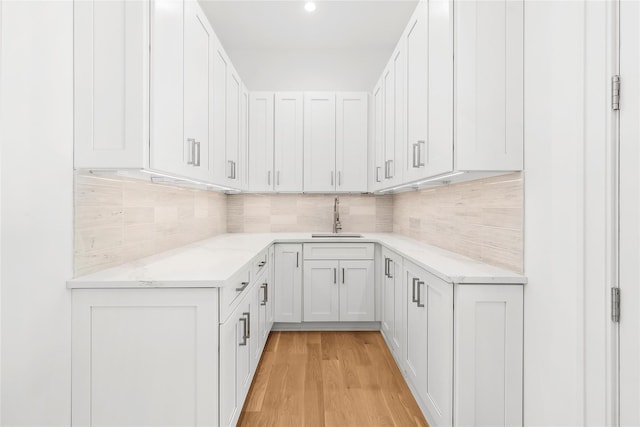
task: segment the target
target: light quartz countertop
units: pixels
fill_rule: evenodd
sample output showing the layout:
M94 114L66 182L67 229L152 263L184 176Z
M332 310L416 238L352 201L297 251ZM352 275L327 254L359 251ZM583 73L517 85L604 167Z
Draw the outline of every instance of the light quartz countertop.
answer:
M221 287L243 268L248 266L254 257L274 243L288 243L365 242L378 243L420 266L445 281L457 284L525 284L527 280L523 275L503 269L393 233L362 233L363 238L312 238L311 233L231 233L196 242L182 247L94 273L72 279L67 282L67 288L128 288L161 287Z

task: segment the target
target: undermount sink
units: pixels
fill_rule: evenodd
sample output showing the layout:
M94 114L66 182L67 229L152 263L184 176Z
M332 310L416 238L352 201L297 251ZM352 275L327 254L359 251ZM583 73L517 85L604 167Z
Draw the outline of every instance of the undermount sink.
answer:
M348 233L314 233L313 235L312 233L312 238L360 238L364 237L360 234Z

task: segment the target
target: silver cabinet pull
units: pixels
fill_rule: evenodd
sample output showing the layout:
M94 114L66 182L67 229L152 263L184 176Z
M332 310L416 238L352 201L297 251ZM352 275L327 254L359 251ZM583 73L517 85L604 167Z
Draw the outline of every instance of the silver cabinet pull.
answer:
M424 304L421 303L421 296L420 289L421 285L425 285L423 281L418 281L417 284L417 297L416 302L418 307L424 307Z
M268 171L268 184L270 187L271 183L271 171Z
M395 173L394 168L394 160L389 160L389 177L390 179L394 177Z
M250 323L251 325L250 316L250 312L243 312L243 316L246 316L247 318L246 323L245 323L247 327L246 328L246 338L249 339L251 338L251 328Z
M229 179L233 179L233 163L235 163L231 160L228 160L229 169L228 178Z
M195 140L191 138L187 139L189 154L189 158L187 162L188 165L193 165L195 161Z
M376 169L376 182L381 182L380 173L382 168L379 166L377 166Z
M300 267L299 266L299 252L296 252L296 268Z
M388 276L389 278L393 278L394 276L392 272L391 268L394 264L393 260L390 258L388 258L388 265L389 263L388 270Z
M277 171L276 178L276 185L279 186L280 184L280 171Z
M333 273L333 283L336 284L337 282L337 277L336 279L337 274L337 270L335 267L333 270L334 275Z
M258 267L261 268L265 265L266 265L266 261L261 261L260 263L259 261Z
M334 184L334 173L335 172L331 171L331 186L335 185Z
M263 283L260 287L264 290L263 296L263 300L260 303L261 306L265 306L267 302L267 283Z
M201 161L201 154L200 141L194 141L194 162L193 165L198 168L201 164L200 159ZM195 153L198 153L196 157Z
M342 268L342 284L346 283L345 282L345 270L346 269Z
M236 163L237 162L233 161L233 179L237 179L236 168Z
M419 147L417 143L413 144L412 145L412 152L413 150L412 157L413 157L412 166L414 168L419 168L419 163L418 159L419 155Z
M243 322L243 328L242 339L243 341L239 343L239 346L246 346L247 344L247 319L244 317L243 317L238 320L241 322ZM245 314L247 313L242 313Z
M424 147L426 144L424 140L420 140L416 142L417 150L417 167L424 167L426 163L422 160L423 158L422 148L420 147Z
M236 287L236 292L240 292L244 291L249 284L249 282L241 282L241 287L237 288Z
M416 283L417 283L419 279L417 278L413 278L412 281L412 302L416 302L417 304L418 300L416 298Z
M340 171L338 171L338 186L342 186L342 172Z
M389 277L388 274L388 270L389 264L388 262L389 258L385 257L384 258L384 273L385 277Z

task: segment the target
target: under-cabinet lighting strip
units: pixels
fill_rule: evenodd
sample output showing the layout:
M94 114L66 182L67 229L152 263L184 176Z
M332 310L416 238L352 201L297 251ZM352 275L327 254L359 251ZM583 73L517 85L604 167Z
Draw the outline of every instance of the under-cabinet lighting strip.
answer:
M218 185L190 179L175 176L171 175L143 169L142 168L141 172L154 176L163 177L179 181L187 182L208 187L212 187L226 191L239 192L239 190L231 188Z
M386 189L380 191L383 192L387 192L405 188L413 187L417 187L421 185L429 182L442 181L447 178L449 178L463 174L465 172L457 171L444 175L417 182L414 182L409 184L405 184L393 187Z

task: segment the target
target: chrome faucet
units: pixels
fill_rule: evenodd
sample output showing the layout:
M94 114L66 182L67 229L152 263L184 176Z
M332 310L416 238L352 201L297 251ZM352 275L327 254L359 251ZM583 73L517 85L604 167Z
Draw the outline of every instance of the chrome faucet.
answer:
M333 222L333 233L339 233L342 228L339 217L339 198L335 197L334 201Z

